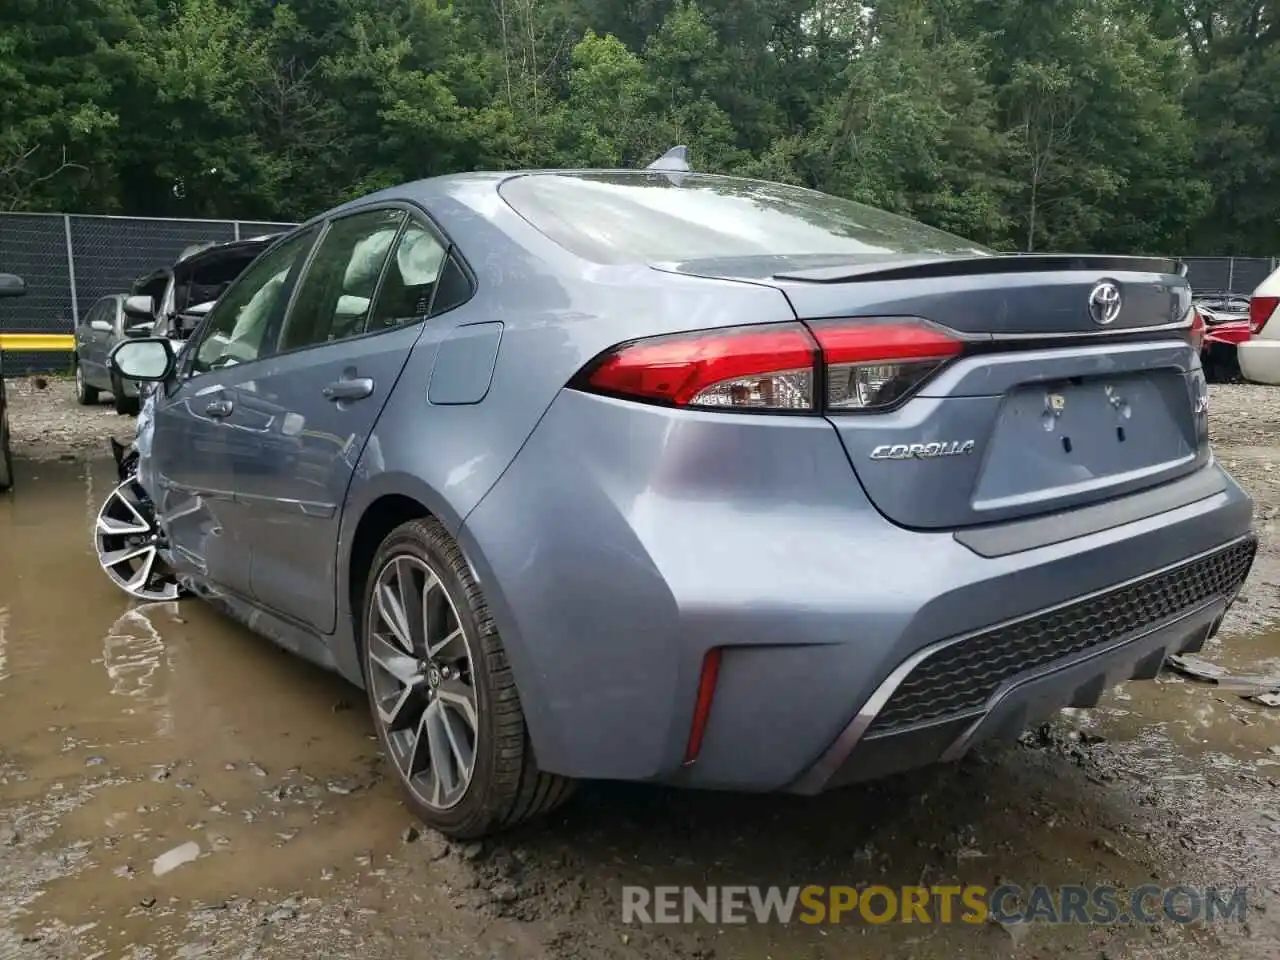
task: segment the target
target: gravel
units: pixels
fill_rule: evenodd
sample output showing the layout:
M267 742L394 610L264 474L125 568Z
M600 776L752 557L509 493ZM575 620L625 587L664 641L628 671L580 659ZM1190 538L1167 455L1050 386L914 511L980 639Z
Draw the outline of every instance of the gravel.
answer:
M76 403L73 379L63 376L53 377L36 376L5 380L8 402L13 453L16 458L36 460L73 459L106 455L110 436L124 441L131 440L134 433L134 417L117 414L109 402L86 407Z

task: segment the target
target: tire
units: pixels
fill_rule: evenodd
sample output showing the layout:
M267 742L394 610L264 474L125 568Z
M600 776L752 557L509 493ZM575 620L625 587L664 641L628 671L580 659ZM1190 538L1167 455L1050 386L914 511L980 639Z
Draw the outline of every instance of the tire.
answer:
M137 416L140 409L140 397L131 397L125 396L122 380L117 373L113 372L111 381L115 412L119 415Z
M84 406L91 406L99 403L99 390L91 386L85 381L82 367L77 359L75 366L75 386L77 403Z
M7 408L4 403L3 390L4 385L0 384L0 492L6 491L12 488L14 479L11 451L9 426Z
M389 764L395 769L407 805L425 824L454 839L474 840L552 811L571 796L575 781L538 771L512 672L485 598L457 544L437 520L413 520L394 529L381 544L370 567L361 609L361 656L372 719ZM475 725L470 776L457 797L446 804L447 790L437 791L440 803L427 796L428 785L413 774L421 734L409 745L411 729L424 730L426 723L402 704L421 703L420 717L434 706L446 722L449 746L456 743L457 721L466 713L452 708L459 690L473 690ZM438 583L417 593L419 599L428 591L433 599L402 604L406 608L447 610L434 634L460 638L438 645L446 650L431 661L416 654L405 656L406 645L397 640L378 597L407 570L415 584L419 575L433 575ZM388 659L412 663L414 683L407 683L384 666ZM385 716L389 705L396 707L404 729L394 732ZM452 654L464 649L468 659L470 688L463 680L464 669ZM433 772L424 773L433 784L445 779ZM429 648L432 629L421 630ZM411 688L420 692L416 701L406 692ZM444 751L456 760L456 749ZM415 633L409 646L418 647Z

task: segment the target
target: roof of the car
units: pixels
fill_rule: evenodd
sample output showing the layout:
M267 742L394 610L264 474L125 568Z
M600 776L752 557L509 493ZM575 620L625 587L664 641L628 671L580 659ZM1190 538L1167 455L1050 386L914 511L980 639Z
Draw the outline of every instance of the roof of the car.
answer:
M671 172L642 169L606 169L547 168L509 171L481 171L446 174L393 186L358 198L314 218L320 220L328 216L369 204L394 200L406 200L428 205L435 201L448 198L465 201L468 196L475 196L477 187L488 193L507 181L530 176L557 176L578 177L595 176L651 178L662 173L671 176ZM742 179L694 171L678 174L683 177L726 179Z

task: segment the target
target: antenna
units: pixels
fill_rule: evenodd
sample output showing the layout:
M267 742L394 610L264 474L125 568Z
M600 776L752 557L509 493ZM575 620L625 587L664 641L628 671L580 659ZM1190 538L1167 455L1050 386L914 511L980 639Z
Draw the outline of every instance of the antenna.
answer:
M671 148L654 162L648 165L647 169L663 171L691 172L691 167L688 160L688 146L680 145Z

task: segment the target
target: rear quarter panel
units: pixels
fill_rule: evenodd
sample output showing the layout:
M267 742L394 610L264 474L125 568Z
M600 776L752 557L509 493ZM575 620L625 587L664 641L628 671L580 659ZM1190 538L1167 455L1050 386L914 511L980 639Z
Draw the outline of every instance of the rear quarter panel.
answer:
M697 328L794 320L794 313L779 290L749 283L676 276L643 267L600 267L585 263L552 243L507 207L491 184L459 184L452 193L432 199L428 209L459 250L477 279L476 294L466 304L431 320L414 347L408 363L358 463L341 521L339 583L344 585L368 572L350 569L350 550L361 517L377 499L389 495L411 496L432 512L456 537L465 520L514 459L558 393L586 362L613 344L639 337ZM480 396L479 402L431 404L429 394L442 339L462 333L458 327L502 324L493 367L475 363L476 376L491 374L491 381L470 392L452 376L450 396ZM348 591L339 590L347 615L339 618L338 659L347 677L359 679L352 640ZM509 650L518 673L521 655Z

